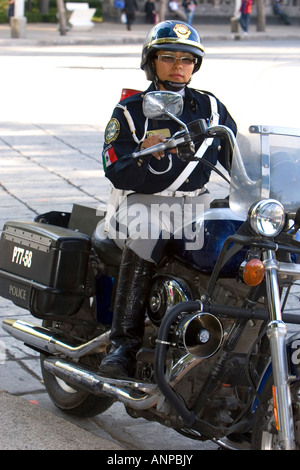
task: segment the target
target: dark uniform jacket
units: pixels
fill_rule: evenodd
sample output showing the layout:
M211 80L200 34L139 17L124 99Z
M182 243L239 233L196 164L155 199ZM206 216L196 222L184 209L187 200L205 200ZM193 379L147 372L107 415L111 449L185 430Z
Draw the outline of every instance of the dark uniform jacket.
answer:
M188 163L181 160L176 155L166 151L165 158L158 160L152 156L146 156L141 159L132 157L132 153L137 152L140 146L134 139L126 118L122 109L116 107L113 112L112 117L106 128L103 155L103 161L106 176L117 189L130 190L138 193L151 194L163 191L169 187L181 173ZM206 93L186 87L185 92L183 114L178 118L186 124L200 118L208 121L211 116L210 100ZM155 90L152 84L147 91L130 97L120 102L124 106L128 109L135 125L137 138L142 140L145 130L145 117L142 110L143 97L147 92ZM193 171L178 189L180 191L192 191L202 188L209 180L211 169L200 161ZM152 131L161 133L168 138L180 129L180 124L172 120L149 120L147 131L149 136ZM226 168L226 147L218 138L214 138L213 144L210 146L203 157L215 165L218 161ZM218 99L219 124L227 126L236 134L236 124L223 104ZM202 141L196 144L197 150Z

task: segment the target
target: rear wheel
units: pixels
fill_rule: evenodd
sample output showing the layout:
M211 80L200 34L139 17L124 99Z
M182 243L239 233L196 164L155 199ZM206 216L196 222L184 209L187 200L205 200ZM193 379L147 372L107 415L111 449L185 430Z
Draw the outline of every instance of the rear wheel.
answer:
M46 370L44 363L47 356L41 353L41 370L45 386L51 400L57 407L66 413L79 417L91 417L104 412L113 404L114 398L105 395L101 396L97 396L76 388ZM97 326L94 319L95 315L92 307L85 303L76 316L72 316L72 322L55 322L48 320L43 320L43 326L52 330L66 338L71 342L75 337L77 341L87 342L94 337ZM89 368L96 369L100 364L104 356L104 353L91 356L87 356L80 360L80 364Z
M46 370L44 364L45 356L41 354L41 367L44 383L48 394L54 404L60 409L66 413L79 417L91 417L104 412L113 404L114 399L105 395L101 396L96 396L74 388L75 387L69 385L64 381Z

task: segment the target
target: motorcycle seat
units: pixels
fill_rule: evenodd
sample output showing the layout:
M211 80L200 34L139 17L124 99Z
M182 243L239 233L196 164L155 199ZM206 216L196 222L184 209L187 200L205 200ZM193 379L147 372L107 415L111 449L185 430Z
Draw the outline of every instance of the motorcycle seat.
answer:
M116 245L114 241L108 237L106 232L104 232L104 228L105 222L103 221L97 225L97 227L92 236L92 245L100 259L102 261L107 265L114 266L120 266L122 254L122 250Z

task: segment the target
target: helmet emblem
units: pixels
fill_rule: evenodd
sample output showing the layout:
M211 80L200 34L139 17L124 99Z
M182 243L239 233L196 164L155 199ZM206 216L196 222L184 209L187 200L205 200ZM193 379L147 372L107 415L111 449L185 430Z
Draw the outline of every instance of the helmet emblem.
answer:
M182 39L188 39L191 33L190 29L185 25L181 24L176 24L173 29L173 30L177 36L178 37Z

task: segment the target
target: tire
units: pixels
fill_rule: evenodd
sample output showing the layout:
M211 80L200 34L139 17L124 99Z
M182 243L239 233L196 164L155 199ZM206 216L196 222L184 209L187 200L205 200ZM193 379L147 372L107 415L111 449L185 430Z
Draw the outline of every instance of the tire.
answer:
M113 404L114 399L104 395L99 397L80 390L77 390L70 386L65 382L49 372L45 369L44 364L45 356L41 353L41 369L45 387L50 398L57 408L68 414L83 418L87 418L95 416L104 412Z
M252 450L279 450L279 444L278 433L275 426L275 421L273 407L272 389L273 381L273 374L268 379L261 395L261 401L255 414L252 433L252 441L251 446ZM300 449L299 434L300 417L299 410L298 395L300 391L300 381L297 381L292 384L291 389L292 400L294 415L294 422L296 445L297 449Z

